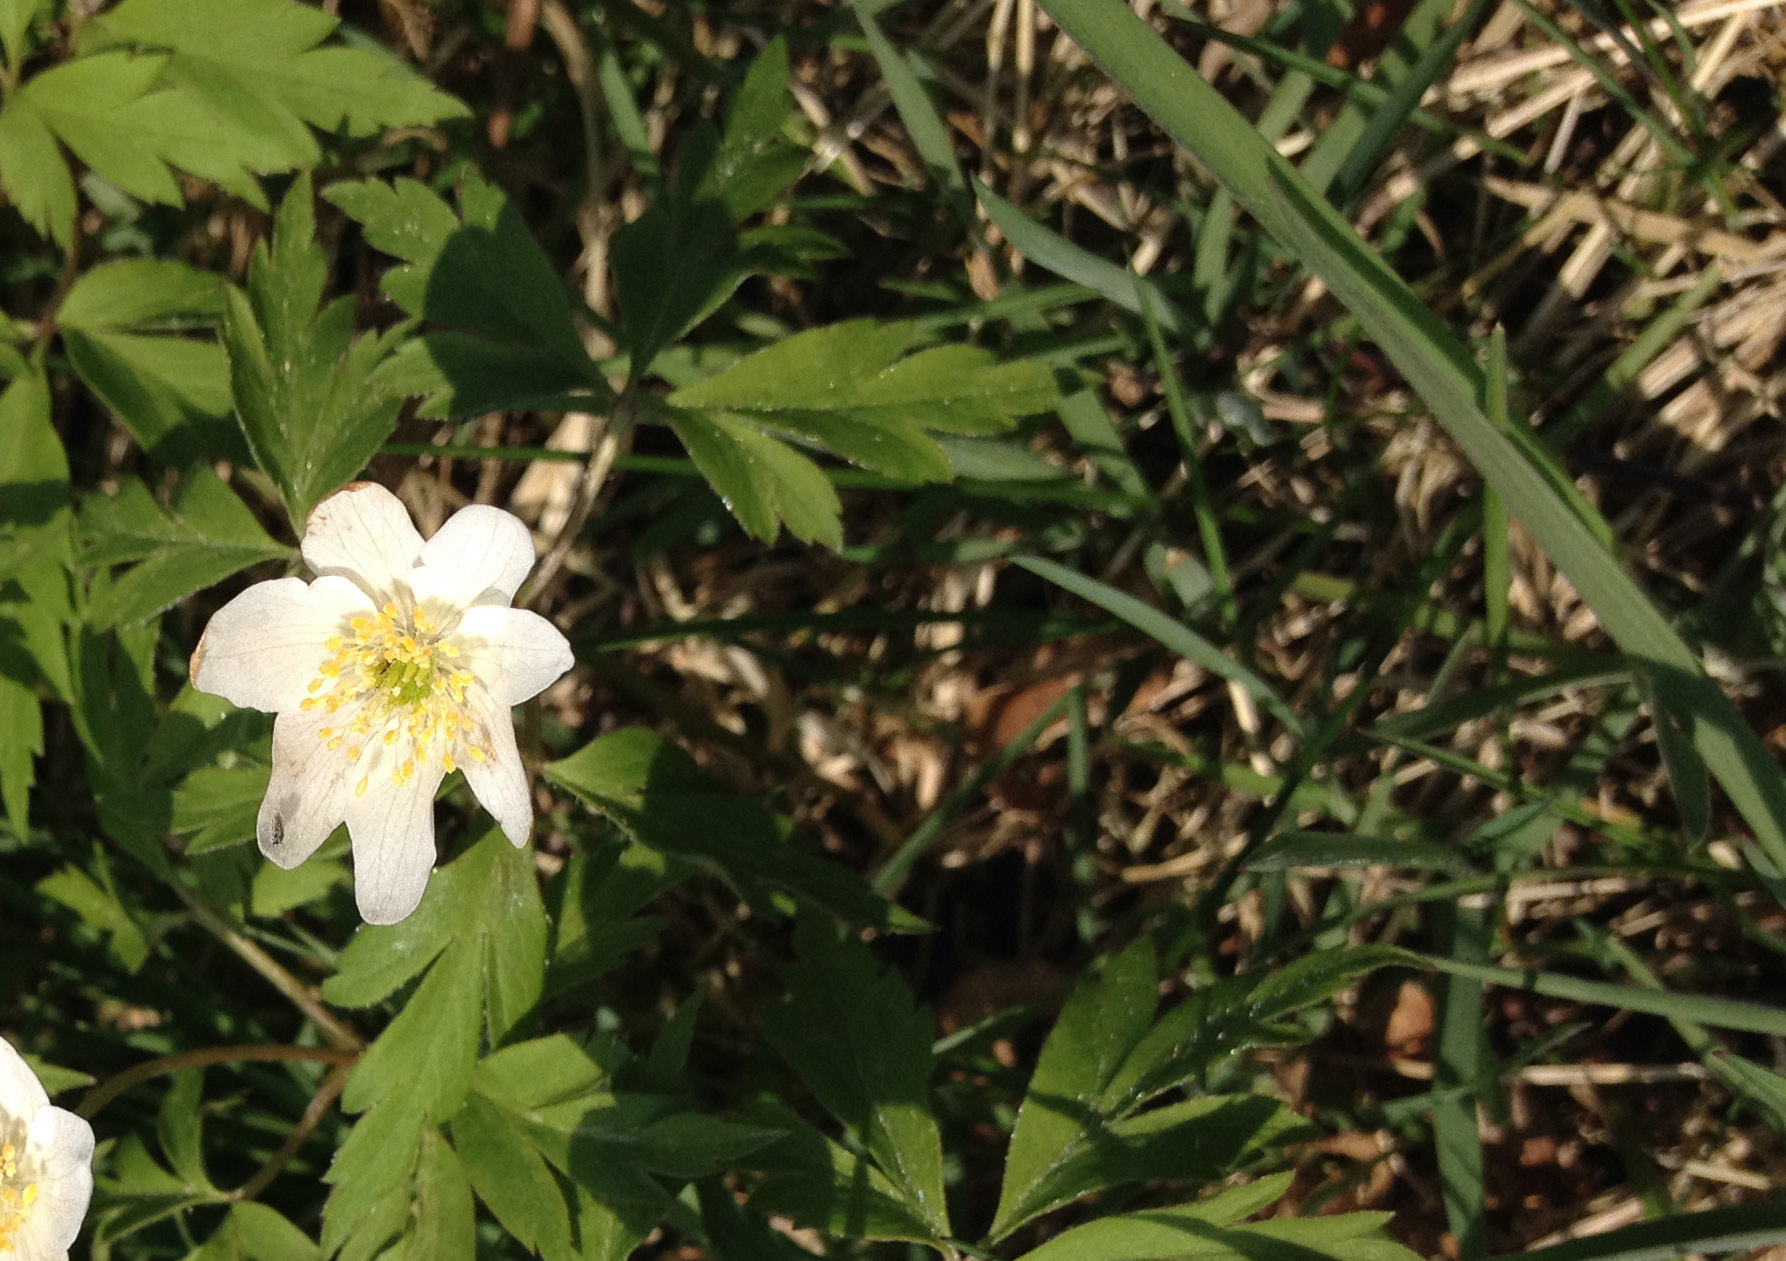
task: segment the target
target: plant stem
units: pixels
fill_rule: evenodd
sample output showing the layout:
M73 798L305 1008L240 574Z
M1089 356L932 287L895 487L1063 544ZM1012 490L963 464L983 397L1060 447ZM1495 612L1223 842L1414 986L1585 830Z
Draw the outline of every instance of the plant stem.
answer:
M623 444L628 439L635 415L632 388L629 384L597 432L572 508L559 532L537 566L529 583L515 603L516 607L527 608L538 604L550 587L591 512Z
M174 881L174 887L197 921L277 989L317 1026L323 1037L340 1050L356 1054L365 1047L365 1040L349 1026L330 1013L313 992L305 986L263 949L243 935L218 910Z
M343 1061L323 1080L296 1126L283 1144L253 1177L229 1194L228 1199L239 1202L254 1200L286 1167L343 1091L352 1068L352 1061Z
M195 1049L146 1061L110 1078L91 1089L76 1110L78 1115L89 1120L114 1099L144 1081L192 1068L228 1063L298 1061L322 1062L337 1065L337 1074L341 1075L358 1060L358 1050L353 1050L273 1044L250 1044Z

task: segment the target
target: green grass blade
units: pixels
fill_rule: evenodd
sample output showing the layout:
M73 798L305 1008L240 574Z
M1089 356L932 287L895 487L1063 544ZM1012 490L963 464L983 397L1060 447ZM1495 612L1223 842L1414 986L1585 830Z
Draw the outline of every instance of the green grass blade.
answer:
M1435 1100L1432 1115L1434 1143L1445 1212L1462 1261L1479 1261L1486 1256L1487 1205L1483 1149L1477 1120L1478 1094L1469 1086L1487 1079L1489 1066L1484 1039L1483 984L1477 979L1454 975L1447 978L1440 990L1438 1041L1435 1050L1435 1089L1459 1088ZM1474 961L1486 960L1492 936L1490 898L1483 895L1433 905L1435 930L1452 956Z
M1443 45L1439 32L1455 6L1448 0L1421 0L1407 16L1397 37L1382 54L1373 82L1391 89L1389 97L1373 111L1354 99L1343 105L1299 167L1310 186L1324 195L1337 180L1343 193L1367 175L1382 147L1418 102L1425 85L1438 75L1456 47L1455 39L1441 61L1432 54ZM1348 186L1347 173L1354 182Z
M971 186L982 208L1012 246L1037 265L1065 279L1091 288L1112 304L1139 315L1144 311L1136 289L1142 289L1158 321L1176 336L1188 335L1189 321L1158 288L1154 282L1096 256L1040 224L975 178Z
M1710 1254L1759 1249L1786 1241L1786 1199L1698 1212L1621 1228L1604 1233L1518 1254L1525 1261L1659 1261L1691 1254ZM1496 1261L1512 1261L1511 1256Z
M1494 681L1497 685L1507 682L1509 603L1511 573L1509 528L1510 519L1504 498L1491 487L1485 489L1482 507L1484 590L1485 603L1484 622ZM1503 330L1497 325L1491 336L1490 349L1488 408L1490 421L1505 432L1508 422L1506 344Z
M917 74L881 31L867 6L857 4L854 9L871 51L888 86L892 101L930 176L937 183L962 221L971 224L973 217L973 198L957 162L946 126Z
M1551 973L1478 964L1426 955L1410 954L1412 959L1446 974L1517 988L1552 997L1599 1004L1735 1030L1786 1037L1786 1010L1736 1000L1649 990L1634 986L1594 981Z
M1426 15L1423 4L1404 28L1404 36L1419 21L1424 35L1427 21L1433 22L1432 39L1415 62L1395 79L1389 101L1371 118L1341 164L1336 177L1342 196L1352 196L1361 190L1397 131L1406 123L1429 87L1450 67L1463 40L1477 30L1488 0L1472 0L1470 7L1441 31L1437 29L1456 7L1450 0L1442 0L1429 20ZM1387 69L1391 57L1399 55L1400 38L1385 56L1382 64Z
M1636 380L1641 373L1687 325L1698 310L1724 282L1723 272L1714 264L1705 269L1694 283L1676 302L1645 326L1642 332L1607 369L1599 382L1595 383L1556 425L1546 429L1547 440L1560 451L1603 409Z
M1147 285L1140 276L1132 276L1135 295L1140 305L1173 427L1180 443L1193 510L1213 591L1225 625L1233 627L1239 618L1218 518L1203 471L1197 435L1173 359L1168 351Z
M1050 560L1033 556L1013 557L1015 563L1050 582L1106 610L1174 652L1218 676L1243 688L1299 739L1302 734L1301 720L1286 702L1258 675L1223 652L1217 645L1165 613L1117 589Z
M1410 289L1244 120L1236 111L1120 0L1044 0L1044 6L1061 26L1176 139L1195 155L1271 233L1327 284L1384 350L1475 465L1581 594L1631 661L1648 674L1661 702L1670 708L1769 856L1786 868L1786 778L1731 701L1708 679L1698 659L1593 534L1506 436L1496 431L1481 410L1482 373L1457 339Z

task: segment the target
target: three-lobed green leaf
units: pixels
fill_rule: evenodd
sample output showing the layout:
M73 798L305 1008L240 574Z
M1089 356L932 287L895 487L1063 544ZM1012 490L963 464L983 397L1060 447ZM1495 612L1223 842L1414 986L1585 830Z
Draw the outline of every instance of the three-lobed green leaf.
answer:
M83 503L80 516L81 562L91 566L132 566L99 590L87 613L94 626L105 627L143 620L255 563L290 556L290 549L272 539L234 492L203 464L187 472L171 510L159 507L142 481L128 478L114 496L93 495Z
M257 243L246 292L226 290L222 333L237 417L255 460L278 486L294 521L302 521L316 502L356 474L389 436L402 399L372 387L372 374L402 338L402 330L354 337L354 300L347 296L322 304L328 262L316 240L310 180L305 176L293 183L277 213L271 251Z
M424 415L478 415L496 409L594 410L605 407L611 396L605 376L583 347L566 286L511 203L498 189L472 175L460 183L457 212L434 192L414 179L341 181L330 186L323 196L360 224L370 244L402 261L382 277L382 289L407 314L427 324L420 336L408 339L379 370L374 384L393 395L421 395Z
M494 830L435 875L419 910L397 925L364 927L339 960L338 972L323 988L327 1001L359 1007L381 1001L427 969L426 974L400 1012L357 1063L341 1100L344 1110L364 1111L328 1175L334 1186L325 1214L324 1247L332 1249L350 1241L374 1250L404 1226L388 1207L414 1169L431 1128L458 1116L467 1103L485 1027L497 1043L531 1013L543 986L547 925L530 858ZM473 1186L479 1185L476 1163L465 1170Z
M640 727L605 734L571 756L545 766L546 776L643 845L722 877L754 906L771 911L788 895L853 921L906 932L922 923L870 891L856 874L829 859L811 853L792 837L790 822L710 777L682 750L658 734Z
M961 344L913 349L916 332L911 324L856 320L797 333L749 354L721 372L671 393L664 418L747 531L769 540L784 522L797 537L835 547L841 543L840 506L823 472L800 448L815 447L884 475L914 483L950 480L954 467L933 434L988 434L1008 429L1018 417L1052 408L1058 395L1050 371L1031 361L999 362L989 351Z
M898 1195L900 1203L918 1218L934 1240L949 1238L949 1218L944 1193L940 1137L928 1092L933 1067L931 1019L913 1005L910 993L896 977L880 973L865 948L853 939L840 940L829 924L807 916L796 925L797 961L787 973L788 1000L763 1016L763 1033L821 1103L858 1138Z
M1049 1175L1081 1146L1087 1133L1106 1119L1100 1106L1105 1090L1151 1024L1157 1001L1157 968L1151 947L1143 939L1105 960L1102 971L1084 981L1069 999L1042 1050L1015 1125L1007 1153L1005 1171L991 1233L999 1238L1044 1208Z
M1005 1238L1022 1223L1094 1191L1131 1182L1162 1178L1211 1181L1259 1151L1292 1136L1302 1122L1263 1095L1201 1095L1146 1111L1142 1106L1174 1088L1193 1087L1220 1061L1250 1046L1293 1043L1303 1035L1279 1021L1330 996L1375 968L1411 959L1403 951L1374 947L1324 952L1282 967L1234 977L1194 992L1156 1018L1157 968L1151 947L1143 939L1105 960L1101 971L1082 982L1064 1007L1041 1052L1012 1136L991 1239Z
M323 156L310 128L365 137L386 126L429 125L465 115L467 109L396 59L376 47L323 46L338 20L293 0L236 0L221 6L198 0L128 0L85 23L77 56L29 76L0 108L0 180L24 218L65 245L71 243L77 191L62 146L92 170L139 200L176 205L184 201L177 171L198 176L262 208L267 205L256 176L311 167Z

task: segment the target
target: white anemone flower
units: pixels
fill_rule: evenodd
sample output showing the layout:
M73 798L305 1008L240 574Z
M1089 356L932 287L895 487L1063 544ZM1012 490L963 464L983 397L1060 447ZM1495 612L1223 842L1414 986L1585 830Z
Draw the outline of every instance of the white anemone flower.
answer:
M518 517L494 507L472 505L457 512L425 543L398 498L378 485L357 482L324 499L309 515L301 552L316 579L290 577L255 584L213 616L191 660L192 685L237 704L275 713L271 783L258 815L257 838L262 852L280 867L293 868L312 854L342 821L352 838L357 906L367 923L390 924L405 918L419 903L436 858L432 803L443 777L457 769L517 848L528 842L533 813L526 775L516 744L510 708L540 693L574 664L569 644L550 621L509 605L536 558L530 534Z
M68 1249L78 1234L90 1201L93 1184L91 1162L95 1147L94 1134L86 1121L65 1110L51 1106L43 1086L21 1056L6 1042L0 1039L0 1261L66 1261Z

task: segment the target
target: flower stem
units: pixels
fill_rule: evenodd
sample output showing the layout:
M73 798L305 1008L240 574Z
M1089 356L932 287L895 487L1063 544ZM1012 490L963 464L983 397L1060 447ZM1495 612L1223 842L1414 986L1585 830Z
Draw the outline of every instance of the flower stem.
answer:
M289 1163L343 1091L352 1067L352 1061L342 1061L325 1079L314 1095L297 1125L281 1146L253 1177L230 1193L227 1197L234 1202L255 1200Z
M359 1058L357 1050L270 1044L248 1044L196 1049L145 1061L98 1084L87 1093L76 1110L79 1116L89 1120L114 1099L142 1082L190 1068L229 1063L291 1061L323 1062L337 1065L336 1072L344 1081L346 1071Z
M516 607L527 608L538 604L556 579L558 572L591 513L622 446L628 439L637 412L630 383L616 401L611 412L598 432L567 518L515 603Z
M300 982L264 950L241 933L218 910L176 882L174 887L197 921L277 989L317 1027L324 1038L340 1050L356 1054L365 1047L365 1040L355 1031L328 1011L314 993Z

